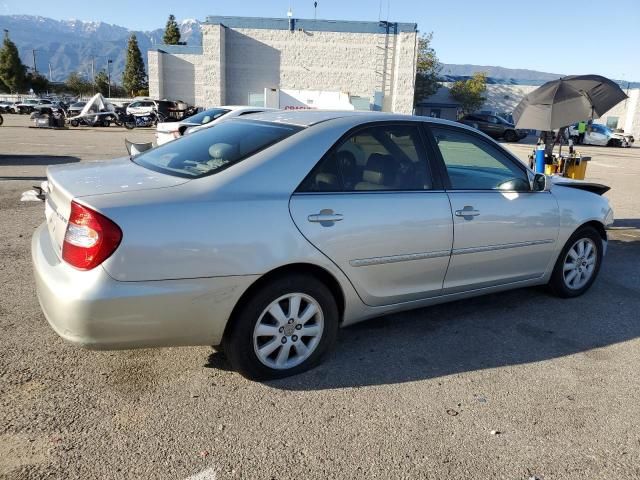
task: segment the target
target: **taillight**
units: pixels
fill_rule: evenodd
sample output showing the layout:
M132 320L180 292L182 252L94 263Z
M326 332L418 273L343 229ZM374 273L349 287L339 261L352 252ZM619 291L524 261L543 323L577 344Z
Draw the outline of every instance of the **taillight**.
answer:
M122 231L113 221L85 206L72 201L70 216L65 235L62 251L62 259L74 267L83 270L93 269L107 259L117 248L122 238Z

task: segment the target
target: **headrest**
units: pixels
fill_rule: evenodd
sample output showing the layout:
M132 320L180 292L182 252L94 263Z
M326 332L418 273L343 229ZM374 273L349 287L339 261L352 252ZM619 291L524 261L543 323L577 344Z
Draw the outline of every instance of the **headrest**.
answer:
M217 143L212 145L209 149L208 153L212 159L223 159L228 161L232 159L236 149L236 147L230 144L224 143Z
M370 156L367 162L367 166L363 172L363 181L379 185L385 185L393 183L395 174L392 156L375 153Z

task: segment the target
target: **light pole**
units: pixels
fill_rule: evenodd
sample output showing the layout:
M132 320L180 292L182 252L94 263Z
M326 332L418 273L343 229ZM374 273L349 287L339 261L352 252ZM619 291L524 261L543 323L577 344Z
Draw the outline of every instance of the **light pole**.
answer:
M108 83L108 96L110 99L111 95L111 85L110 68L112 63L113 63L111 59L108 59L107 63Z

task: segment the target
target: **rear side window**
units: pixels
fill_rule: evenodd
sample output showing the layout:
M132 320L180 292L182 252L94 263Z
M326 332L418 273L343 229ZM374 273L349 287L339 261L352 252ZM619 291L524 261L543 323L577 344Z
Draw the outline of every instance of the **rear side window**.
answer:
M222 123L194 133L150 150L131 159L140 165L159 172L171 175L189 178L198 178L213 174L241 161L246 158L292 135L302 128L294 126L244 120L237 120Z
M385 125L365 128L357 131L332 148L308 176L298 190L307 192L354 191L398 191L431 189L432 184L424 150L418 127L413 125Z

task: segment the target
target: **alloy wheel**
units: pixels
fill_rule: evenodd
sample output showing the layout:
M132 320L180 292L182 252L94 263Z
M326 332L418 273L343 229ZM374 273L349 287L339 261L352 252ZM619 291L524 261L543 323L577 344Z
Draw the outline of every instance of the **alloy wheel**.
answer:
M596 246L592 240L588 238L581 238L575 242L566 254L563 265L563 277L566 287L572 290L578 290L584 287L592 277L595 270L597 259L597 253Z
M254 350L261 363L268 367L275 369L289 369L301 364L311 356L317 347L321 340L324 328L324 316L319 303L312 297L303 293L291 293L282 296L270 303L261 314L254 328L253 337Z

